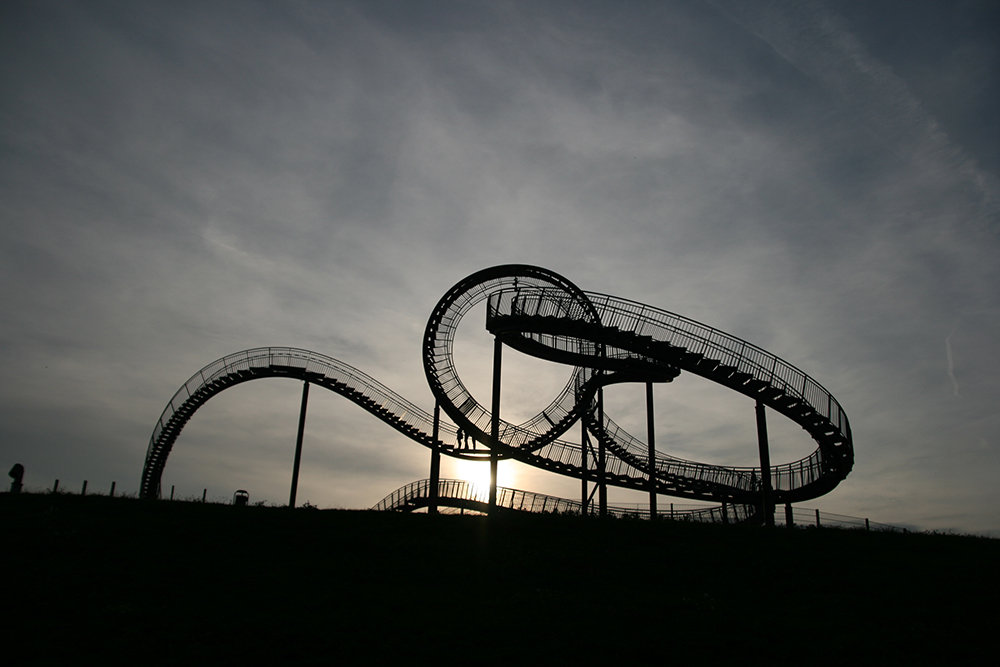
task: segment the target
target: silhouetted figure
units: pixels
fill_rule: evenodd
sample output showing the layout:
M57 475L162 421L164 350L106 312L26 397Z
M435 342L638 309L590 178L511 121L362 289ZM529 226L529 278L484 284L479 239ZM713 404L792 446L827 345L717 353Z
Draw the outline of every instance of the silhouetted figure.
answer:
M22 484L24 469L22 464L16 463L9 472L9 475L12 479L10 493L20 493L23 485Z
M457 440L458 446L461 450L463 448L464 438L464 433L463 429L459 428L457 434Z

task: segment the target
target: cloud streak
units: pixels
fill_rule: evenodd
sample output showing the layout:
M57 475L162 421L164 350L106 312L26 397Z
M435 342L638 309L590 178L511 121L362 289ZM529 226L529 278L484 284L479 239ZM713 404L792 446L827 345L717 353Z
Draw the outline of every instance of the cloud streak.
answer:
M940 28L983 8L939 9L921 24L901 2L869 7L816 2L748 4L721 1L666 3L290 3L5 4L0 48L0 351L4 365L0 455L25 464L30 480L108 477L137 484L152 424L179 384L215 358L258 345L296 345L345 360L426 408L431 404L419 357L422 328L441 293L470 272L507 261L544 265L591 289L666 308L744 338L794 363L826 386L846 406L857 438L858 464L846 483L816 503L830 511L934 528L1000 530L996 459L1000 316L997 185L987 150L1000 110L926 96L936 75L878 29L897 17L963 62L963 90L986 89L997 81L996 45ZM249 488L254 498L280 499L287 491L298 389L276 381L231 390L200 411L178 442L164 478L188 496L209 488ZM321 505L368 507L397 486L426 475L427 453L342 400L316 396L307 427L305 497ZM722 463L749 464L754 455L752 407L691 377L657 389L658 428L665 452ZM576 494L577 484L523 469L517 475L531 491ZM775 425L775 448L791 459L812 446L802 433ZM474 353L481 323L469 320L468 382L482 383L482 364ZM525 411L548 390L513 381L512 406ZM642 434L641 406L625 389L615 409ZM524 362L523 378L562 376Z
M959 385L954 373L954 362L951 344L951 339L957 328L956 326L949 334L945 340L945 344L948 368L948 374L954 388L954 394L957 398L960 396Z

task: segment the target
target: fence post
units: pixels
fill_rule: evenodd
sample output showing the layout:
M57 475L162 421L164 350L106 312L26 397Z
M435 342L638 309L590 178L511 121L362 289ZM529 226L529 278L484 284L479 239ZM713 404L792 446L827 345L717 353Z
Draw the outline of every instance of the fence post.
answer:
M87 485L88 483L86 479L85 481L84 479L82 488L81 495L86 495Z
M203 492L202 502L204 503L206 502L207 490L208 489L204 489Z
M821 527L820 514L820 512L817 508L815 511L816 525L817 527Z
M870 531L870 526L869 519L865 517L865 521L866 531Z
M174 495L175 487L173 484L171 487L170 501L174 500Z
M59 481L60 480L56 479L53 488L52 493L54 494L58 492Z
M789 528L794 528L794 523L793 512L791 503L786 503L785 508L785 516L786 526Z

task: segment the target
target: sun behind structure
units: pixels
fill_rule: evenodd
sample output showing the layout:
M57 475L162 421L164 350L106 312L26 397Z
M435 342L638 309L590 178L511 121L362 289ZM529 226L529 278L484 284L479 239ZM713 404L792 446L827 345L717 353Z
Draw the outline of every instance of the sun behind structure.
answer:
M490 482L490 466L488 461L472 461L457 459L452 462L455 478L467 481L488 493ZM515 488L516 474L514 469L509 466L506 461L501 461L498 467L498 486L511 488Z

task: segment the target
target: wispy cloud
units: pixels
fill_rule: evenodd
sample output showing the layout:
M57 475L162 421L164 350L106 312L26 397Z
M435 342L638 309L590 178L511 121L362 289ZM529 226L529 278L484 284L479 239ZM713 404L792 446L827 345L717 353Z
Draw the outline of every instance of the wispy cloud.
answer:
M945 340L945 344L947 360L948 374L952 382L954 389L954 394L956 397L960 396L959 387L954 371L954 363L951 344L951 339L957 328L957 325L949 334Z
M914 79L883 58L906 58L821 2L737 3L697 3L311 3L148 3L106 7L57 2L1 11L0 103L0 350L5 367L0 453L43 479L107 475L137 481L153 422L180 383L211 360L256 345L295 345L340 358L430 408L419 354L423 325L441 293L471 271L502 262L532 262L562 272L585 289L606 292L682 313L768 348L817 378L844 403L858 439L858 464L848 481L821 503L847 515L890 494L883 521L929 522L933 516L962 516L966 527L1000 526L987 478L997 470L980 445L998 438L1000 283L996 179L955 137L988 136L1000 113L982 113L981 132L959 132L929 110ZM298 389L279 380L217 396L190 423L167 470L188 495L215 484L278 500L286 493ZM426 475L427 453L346 402L318 392L307 430L308 495L314 503L358 507L374 503L395 485ZM723 463L753 462L752 408L739 398L685 377L656 391L663 451ZM563 372L524 364L512 380L511 410L527 413ZM794 458L813 447L799 429L774 424L776 457ZM997 66L980 47L963 55L971 82L994 81ZM622 421L642 433L642 412L627 391L613 400ZM907 3L851 8L878 30L882 15L907 12ZM521 472L541 492L579 488L549 474ZM489 364L463 360L470 385L481 386ZM953 31L937 39L960 48L965 37ZM462 324L474 336L481 333L481 319ZM545 378L533 395L531 374Z

